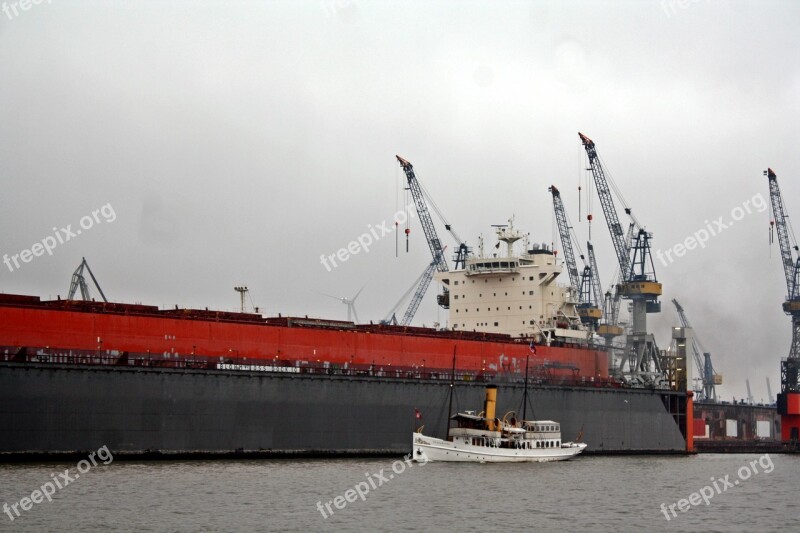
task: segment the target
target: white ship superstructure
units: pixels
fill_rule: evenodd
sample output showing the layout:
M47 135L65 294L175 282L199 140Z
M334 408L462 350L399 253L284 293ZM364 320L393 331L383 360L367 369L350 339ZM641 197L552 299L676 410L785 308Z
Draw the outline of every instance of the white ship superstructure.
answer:
M554 251L546 244L529 244L529 239L513 226L513 216L507 226L495 227L498 241L494 253L486 254L481 237L477 256L469 256L463 269L437 273L435 278L447 287L449 294L449 327L456 330L475 331L508 334L515 337L530 337L544 343L557 339L573 342L586 342L591 334L581 323L577 310L578 296L573 288L556 282L563 266L557 259ZM515 243L521 240L523 244L521 252L515 251Z

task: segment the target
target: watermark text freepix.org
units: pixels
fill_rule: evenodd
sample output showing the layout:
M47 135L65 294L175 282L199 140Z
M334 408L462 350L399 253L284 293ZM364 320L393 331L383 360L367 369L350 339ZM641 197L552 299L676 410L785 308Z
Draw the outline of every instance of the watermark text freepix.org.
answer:
M94 466L98 466L98 459L108 466L113 460L113 456L105 444L95 452L90 453L87 459L80 460L76 466L77 471L73 475L69 469L65 469L62 473L51 473L52 480L46 482L28 496L23 497L20 501L10 505L6 502L3 503L2 510L12 522L21 516L20 509L26 512L31 510L34 504L42 504L45 498L50 503L57 489L60 490L73 483L83 474L87 473Z
M687 9L691 4L695 4L700 3L701 0L662 0L661 5L662 9L666 15L667 18L671 18L672 16L676 14L678 9ZM707 3L711 0L706 0Z
M724 221L723 215L712 221L704 220L705 227L698 230L681 242L664 251L660 249L655 252L656 256L664 267L674 262L676 258L683 257L689 251L698 248L705 248L710 238L718 235L733 226L735 222L740 221L748 214L763 212L769 207L763 195L759 193L743 202L741 206L734 207L730 213L730 220Z
M39 242L34 243L29 249L23 249L19 253L11 255L7 254L3 255L2 261L11 272L22 267L21 263L30 263L34 257L39 257L46 253L52 257L53 251L58 245L62 245L75 238L83 232L105 221L110 223L115 221L117 216L111 204L107 203L100 208L92 211L90 215L83 216L79 221L80 228L73 229L72 224L61 228L53 227L53 235L48 235Z
M689 506L698 506L703 502L707 507L713 497L737 486L742 482L747 480L759 473L758 465L764 473L771 473L774 469L774 465L768 453L739 468L737 472L738 479L730 480L731 475L726 475L722 478L718 479L714 477L710 478L711 484L703 487L698 491L690 494L688 498L681 499L676 502L669 505L662 503L660 509L667 521L677 517L676 509L683 513L692 508Z
M338 265L336 261L338 259L340 263L344 263L353 255L358 255L361 251L368 252L370 246L377 241L397 230L400 226L408 221L409 216L413 217L414 213L413 209L414 203L407 205L405 210L398 211L393 218L393 228L386 219L380 224L374 226L369 223L367 227L368 231L359 236L356 240L351 241L348 245L329 255L323 254L320 257L321 263L329 272Z
M397 460L392 463L391 469L393 473L384 474L384 469L382 469L376 474L364 473L368 481L362 481L358 483L352 488L345 491L343 495L339 495L325 503L318 501L316 506L325 520L334 514L333 506L339 510L343 510L348 504L356 501L360 498L364 502L371 490L375 490L395 478L395 474L399 475L406 471L406 467L411 468L414 463L409 453L403 457L403 460ZM426 464L426 460L417 464Z
M4 1L1 8L8 18L12 20L20 15L20 11L29 11L33 5L37 5L43 3L45 0L19 0L10 2ZM52 3L52 0L46 0L48 4Z

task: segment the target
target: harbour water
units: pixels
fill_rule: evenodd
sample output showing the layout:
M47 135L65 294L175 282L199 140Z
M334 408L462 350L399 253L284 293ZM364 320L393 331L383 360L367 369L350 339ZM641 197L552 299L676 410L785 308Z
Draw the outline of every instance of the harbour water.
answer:
M358 459L181 461L110 461L12 464L0 465L0 530L5 531L343 531L484 531L488 530L695 531L773 531L793 529L800 516L796 494L800 475L800 456L776 455L729 455L601 457L585 456L568 462L541 464L464 464L442 463L416 464L397 457ZM52 495L36 495L23 506L19 503L39 489Z

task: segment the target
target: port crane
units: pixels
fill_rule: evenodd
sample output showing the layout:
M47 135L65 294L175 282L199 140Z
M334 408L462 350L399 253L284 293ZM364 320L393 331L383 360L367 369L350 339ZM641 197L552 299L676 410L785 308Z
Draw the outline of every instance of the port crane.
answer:
M595 263L594 273L591 263L594 258L593 248L589 242L590 252L590 263L585 265L580 277L577 268L571 236L571 229L559 190L554 185L549 188L553 199L554 211L571 286L578 292L580 299L577 309L581 322L595 330L602 315L602 311L599 307L601 299L597 297L603 293L599 286L599 278L595 277L596 267ZM585 257L581 254L581 258L585 261Z
M380 323L404 326L410 325L423 298L433 278L438 263L438 259L433 259L420 276L416 279L414 283L403 295L388 314ZM413 290L414 294L402 318L398 321L395 313Z
M581 292L586 294L585 300L597 306L602 305L604 300L602 288L593 246L591 241L587 241L587 253L589 262L588 269L588 277L586 267L584 270L584 276L582 280ZM593 301L589 299L593 297Z
M89 302L91 298L89 286L84 275L84 271L87 271L94 285L105 303L108 301L103 292L89 266L84 256L78 268L73 273L70 286L67 297L68 300L74 300L78 290L80 290L82 299Z
M613 294L611 287L605 294L603 300L603 318L597 329L597 333L605 339L607 348L612 356L609 362L609 370L612 375L616 375L619 373L614 364L614 353L616 349L613 343L613 340L624 333L624 329L620 325L621 287L621 273L617 267L617 271L612 282ZM625 243L629 244L632 240L635 224L630 222Z
M788 358L795 360L800 359L800 293L798 283L798 276L800 272L800 257L797 244L790 244L790 229L784 209L783 201L775 172L771 168L763 173L768 176L772 209L774 218L773 222L777 232L785 278L787 290L787 297L783 304L784 312L790 315L792 320L792 340ZM795 391L800 393L800 387Z
M709 401L717 401L715 385L722 384L722 376L718 374L714 371L711 359L711 354L705 350L695 332L692 336L692 350L696 367L698 371L702 371L701 379L702 381L702 397L697 399L703 399ZM676 299L671 299L677 311L679 318L682 327L694 329L686 316L684 309Z
M638 230L629 247L617 213L605 171L597 153L595 143L587 136L579 132L579 136L588 156L595 185L610 233L620 270L620 296L633 302L633 331L627 338L622 360L622 373L629 382L640 385L659 386L663 383L663 372L659 352L653 335L647 332L647 313L660 312L660 303L657 298L662 294L662 285L657 281L649 243L653 236L636 224ZM626 213L633 218L630 208L626 208Z
M398 155L396 157L406 175L409 189L412 195L420 222L433 258L436 263L436 272L450 272L444 253L444 249L436 231L421 185L416 177L412 164ZM445 223L445 227L458 242L459 246L455 259L455 269L464 268L470 251L466 244L454 233L450 224ZM442 294L437 295L437 303L445 309L449 308L449 290L445 287ZM432 277L426 283L430 284ZM422 289L420 285L418 292Z
M781 361L781 391L777 399L778 412L781 416L782 440L790 440L796 442L800 439L800 382L799 378L800 364L800 296L797 277L800 273L800 258L796 241L790 244L790 234L791 228L788 223L783 200L776 173L769 167L763 174L768 178L773 219L771 223L777 232L787 291L787 295L783 305L783 311L791 317L792 329L792 339L788 357ZM792 233L791 241L795 241Z

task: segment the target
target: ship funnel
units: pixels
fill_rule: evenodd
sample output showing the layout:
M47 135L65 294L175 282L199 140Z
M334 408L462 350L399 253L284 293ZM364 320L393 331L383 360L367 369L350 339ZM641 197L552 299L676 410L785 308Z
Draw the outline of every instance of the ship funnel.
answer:
M485 390L486 394L484 405L485 418L487 425L487 429L494 432L500 428L496 428L495 420L496 416L496 409L497 385L487 385Z

